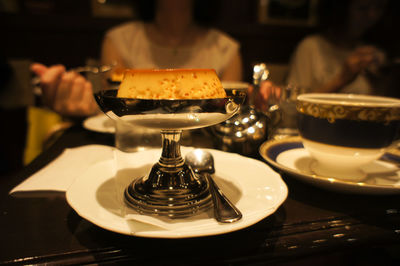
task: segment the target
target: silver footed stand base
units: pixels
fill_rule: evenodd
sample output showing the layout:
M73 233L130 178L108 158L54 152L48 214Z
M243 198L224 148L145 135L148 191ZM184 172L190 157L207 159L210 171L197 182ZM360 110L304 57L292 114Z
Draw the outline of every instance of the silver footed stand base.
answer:
M209 190L209 184L203 176L197 175L193 172L191 168L186 164L181 156L179 141L181 135L181 131L162 131L163 147L162 155L158 163L153 166L150 172L147 176L136 179L125 189L125 199L128 205L140 213L165 216L176 218L191 216L200 211L204 211L212 206L212 199Z
M194 175L192 171L184 164L181 170L176 173L167 173L159 171L159 165L155 164L148 177L142 177L132 182L125 190L125 198L128 205L140 213L167 216L173 218L177 218L190 216L200 211L208 209L212 203L210 194L208 188L208 184L204 179Z

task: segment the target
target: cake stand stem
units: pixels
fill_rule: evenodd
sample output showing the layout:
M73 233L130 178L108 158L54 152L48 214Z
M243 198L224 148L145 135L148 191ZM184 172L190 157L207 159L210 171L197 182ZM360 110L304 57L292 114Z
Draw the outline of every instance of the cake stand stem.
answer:
M162 142L162 153L161 157L159 161L160 166L168 168L168 167L173 168L179 167L184 164L184 160L181 155L180 145L180 141L182 133L182 130L161 130Z

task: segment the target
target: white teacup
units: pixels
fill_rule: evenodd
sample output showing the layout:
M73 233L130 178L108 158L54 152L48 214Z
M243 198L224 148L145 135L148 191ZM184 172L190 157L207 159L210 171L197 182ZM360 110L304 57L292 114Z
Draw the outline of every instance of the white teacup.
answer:
M298 128L305 148L315 160L310 167L318 175L356 181L364 179L367 175L359 168L382 156L387 148L392 145L399 136L400 124L400 99L365 95L321 93L311 93L298 96L296 106L298 114Z

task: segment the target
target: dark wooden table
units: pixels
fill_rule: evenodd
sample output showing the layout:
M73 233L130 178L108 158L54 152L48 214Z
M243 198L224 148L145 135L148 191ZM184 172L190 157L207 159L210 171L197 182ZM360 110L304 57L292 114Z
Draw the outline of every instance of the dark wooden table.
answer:
M91 132L76 126L66 131L52 146L16 175L2 177L0 181L0 233L1 237L0 264L113 264L152 265L262 265L270 264L279 265L400 265L400 195L382 196L355 195L336 193L320 189L298 181L286 175L281 175L289 188L289 196L282 206L272 215L252 226L235 232L214 236L184 239L154 239L126 236L102 229L80 217L66 202L65 193L53 192L15 193L12 197L8 193L13 187L46 165L66 148L95 143L113 145L113 135Z

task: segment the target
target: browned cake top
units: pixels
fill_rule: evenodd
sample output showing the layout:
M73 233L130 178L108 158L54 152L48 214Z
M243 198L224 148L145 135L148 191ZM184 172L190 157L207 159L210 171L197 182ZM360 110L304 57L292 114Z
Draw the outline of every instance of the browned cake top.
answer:
M214 69L144 69L136 70L130 69L125 71L118 93L118 97L128 98L149 99L199 99L222 98L226 97L226 93Z

